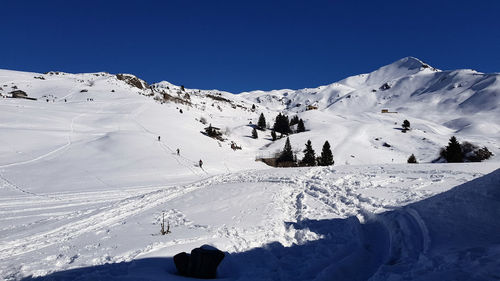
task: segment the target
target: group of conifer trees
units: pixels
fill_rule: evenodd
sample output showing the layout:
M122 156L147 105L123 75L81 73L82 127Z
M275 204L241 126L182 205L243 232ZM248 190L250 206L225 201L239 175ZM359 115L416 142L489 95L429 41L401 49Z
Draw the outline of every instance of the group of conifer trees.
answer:
M330 144L325 140L320 157L316 157L315 152L309 139L305 145L304 156L299 162L296 158L293 153L289 138L287 138L284 148L276 159L277 163L286 163L285 166L326 166L334 164L333 156L331 151ZM450 138L449 145L442 149L440 153L441 158L447 162L479 162L489 158L493 155L486 147L480 148L468 142L459 143L454 136ZM296 133L304 132L305 128L303 120L296 115L289 119L286 115L279 113L276 117L275 122L272 128L271 135L273 142L277 139L276 131L281 134L281 136L293 133L291 126L297 125ZM256 127L252 128L252 138L258 138L257 129L261 130L265 130L267 126L265 115L261 113ZM410 130L410 121L404 120L402 127L404 132ZM418 163L417 159L413 153L407 160L408 163Z
M298 162L293 153L289 138L287 138L285 144L284 148L279 155L277 159L277 164L284 163L284 166L328 166L334 164L333 156L329 142L325 141L324 145L323 145L321 154L318 158L316 156L310 140L308 140L303 151L304 155L302 159Z
M295 133L305 132L306 130L303 120L296 115L290 119L286 115L279 113L276 117L275 122L272 128L271 135L273 141L277 140L277 132L281 134L281 136L290 134L294 133L291 127L297 125ZM258 138L258 134L257 130L262 130L262 131L266 129L267 125L265 117L263 113L261 113L257 122L257 126L252 129L252 138Z
M301 119L296 115L290 119L289 120L288 116L280 113L276 116L275 122L273 126L273 131L288 135L289 134L293 133L291 127L297 124L297 128L295 132L298 133L305 132L305 128L304 121Z

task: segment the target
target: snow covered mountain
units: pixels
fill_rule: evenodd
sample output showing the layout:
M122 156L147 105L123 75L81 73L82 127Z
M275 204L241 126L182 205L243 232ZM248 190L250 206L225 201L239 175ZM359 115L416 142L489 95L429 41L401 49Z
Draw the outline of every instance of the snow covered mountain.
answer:
M500 74L485 74L469 70L441 71L410 56L374 71L313 89L258 91L235 94L217 90L190 89L164 81L150 85L134 75L99 73L73 74L61 72L36 73L0 70L0 275L0 279L15 280L47 276L48 280L97 280L152 280L181 279L172 267L171 255L209 242L229 253L219 272L227 280L283 279L292 280L363 280L428 280L443 280L442 275L459 279L493 280L498 277L499 238L492 230L498 227L498 176L500 145ZM289 135L292 146L300 159L306 140L311 140L318 155L325 140L331 143L335 163L333 167L275 169L255 161L256 157L269 157L283 148L285 139L271 140L270 130L260 131L257 140L251 137L252 127L262 112L270 126L279 112L305 120L306 132ZM449 164L430 164L452 136L487 148L496 155L483 163ZM162 236L157 234L162 213L171 224L172 234ZM223 140L209 138L203 133L208 124L221 129ZM405 160L413 153L423 165L408 165ZM401 123L406 119L410 121L412 130L402 134ZM477 230L483 242L474 241L472 229ZM453 236L455 231L467 233L463 238ZM235 143L242 150L233 150L230 143ZM200 158L204 162L202 170L198 165ZM469 196L478 199L464 203ZM398 113L381 113L382 109ZM313 253L324 251L321 257Z
M403 162L413 152L421 161L428 162L436 158L440 147L446 144L451 135L456 135L462 140L468 140L481 146L486 146L498 155L500 132L500 94L499 74L483 74L470 70L440 71L415 58L407 57L367 74L353 76L332 84L312 89L261 91L246 92L237 95L216 90L185 89L165 81L150 86L142 80L132 75L113 75L105 73L81 74L70 74L59 72L43 74L4 71L0 71L0 93L6 96L15 88L26 91L30 97L39 98L38 102L20 102L29 105L40 105L40 100L51 101L41 106L48 108L61 106L63 99L67 101L66 113L73 106L86 106L87 98L98 102L93 105L100 105L108 102L118 114L136 117L149 114L152 119L165 121L143 130L160 135L175 131L173 146L178 146L188 140L193 140L186 148L197 150L199 141L225 146L206 139L199 133L209 123L222 129L227 135L226 149L231 140L244 148L238 155L246 153L244 157L248 160L258 155L269 155L283 148L283 140L272 143L266 140L249 140L249 122L256 122L259 114L263 112L271 126L278 111L290 115L296 114L305 120L308 132L291 136L292 145L299 151L307 139L311 139L316 150L320 149L323 141L330 140L338 164L361 164ZM410 120L413 130L411 134L403 135L397 130L404 119ZM194 158L209 157L214 148L204 149L192 153ZM164 107L153 106L153 102L136 94L154 99L158 103L164 103ZM11 158L15 150L9 149L3 154ZM218 166L217 171L228 170L225 166ZM397 113L381 114L382 109ZM183 122L168 122L179 117ZM122 103L128 104L127 108L119 108ZM384 143L390 144L392 148L382 147ZM269 131L260 136L269 138ZM183 115L175 113L183 109ZM215 159L219 159L219 153L215 153ZM3 117L9 119L4 110ZM250 110L256 104L257 110ZM139 125L133 120L133 126ZM115 134L117 130L108 133Z
M436 121L458 131L464 130L473 133L481 134L486 131L495 134L499 133L500 109L500 86L499 82L500 74L485 74L470 70L440 71L413 57L407 57L367 74L353 76L332 84L312 89L292 90L280 90L268 92L258 91L242 93L242 95L255 102L281 110L302 111L309 105L338 114L358 114L366 112L378 113L383 109L387 109L419 118Z

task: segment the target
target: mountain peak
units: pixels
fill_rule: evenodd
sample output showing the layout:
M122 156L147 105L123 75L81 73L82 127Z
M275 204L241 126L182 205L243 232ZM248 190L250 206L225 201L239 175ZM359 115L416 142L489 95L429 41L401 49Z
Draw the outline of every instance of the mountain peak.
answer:
M406 76L414 75L424 70L428 69L432 71L440 71L414 57L409 56L396 61L369 73L348 77L338 82L338 83L357 89L361 87L372 86L379 86L390 81Z
M419 59L411 56L407 57L403 58L389 65L390 66L392 65L401 68L405 68L410 70L417 69L425 68L436 69L425 63Z

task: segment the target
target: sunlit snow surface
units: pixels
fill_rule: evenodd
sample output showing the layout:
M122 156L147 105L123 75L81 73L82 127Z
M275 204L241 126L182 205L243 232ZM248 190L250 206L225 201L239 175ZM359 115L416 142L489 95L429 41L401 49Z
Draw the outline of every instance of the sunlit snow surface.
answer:
M422 67L419 60L407 58L370 74L351 77L328 86L296 91L255 92L238 95L216 91L188 90L192 106L172 103L162 104L152 99L161 89L176 97L180 88L166 82L158 83L156 92L134 88L108 74L41 74L0 70L0 93L6 96L17 87L38 101L0 98L0 279L13 280L37 278L55 280L183 280L175 272L172 255L210 243L228 254L219 268L219 279L235 280L500 280L500 166L497 156L485 163L431 164L451 135L487 147L498 156L499 150L497 75L485 75L470 71L444 72ZM280 109L299 113L309 131L289 137L294 149L301 153L305 142L310 138L318 155L325 139L331 143L336 164L332 167L274 169L254 161L256 156L269 156L283 147L284 139L271 143L268 131L259 133L259 140L252 139L250 121L255 124L260 113L264 113L269 124ZM200 133L210 123L226 131L224 142L213 140ZM171 234L159 235L162 213L170 226ZM303 104L317 102L319 109L303 112L294 103ZM425 164L409 165L404 162L412 152ZM410 120L413 129L404 135L399 128L404 119ZM399 114L380 114L380 108L398 109ZM206 98L219 93L233 103ZM391 81L391 88L380 95L379 86ZM233 151L229 145L231 140L242 146L242 150ZM289 109L284 98L294 98ZM202 170L196 165L201 158L204 163ZM258 106L255 112L249 110L254 103ZM207 125L198 122L203 116Z

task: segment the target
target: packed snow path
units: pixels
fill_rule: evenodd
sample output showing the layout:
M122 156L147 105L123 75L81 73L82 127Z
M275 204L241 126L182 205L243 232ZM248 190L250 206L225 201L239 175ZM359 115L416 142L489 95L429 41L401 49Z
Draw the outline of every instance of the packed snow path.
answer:
M110 268L106 276L134 280L145 273L145 279L158 280L175 278L172 261L167 258L181 251L188 251L202 244L211 243L230 254L220 268L220 277L243 280L264 279L274 276L283 280L330 279L334 275L340 280L365 280L371 276L379 281L395 273L393 265L410 269L423 266L417 256L428 251L434 234L430 233L418 207L409 207L403 212L390 212L479 177L498 167L496 163L488 164L470 164L396 165L285 169L272 169L221 175L183 186L157 187L139 187L120 190L112 189L108 191L46 194L46 197L29 194L18 194L0 199L0 277L9 280L16 280L26 276L43 276L57 271L74 277L69 269L82 268L84 275L107 263L125 262L122 267L133 260L166 257L162 274L148 277L151 264L136 269L136 274ZM162 212L166 217L173 233L163 236L159 234ZM498 264L491 260L499 251L486 253L484 262L491 268ZM363 270L351 265L363 263Z

